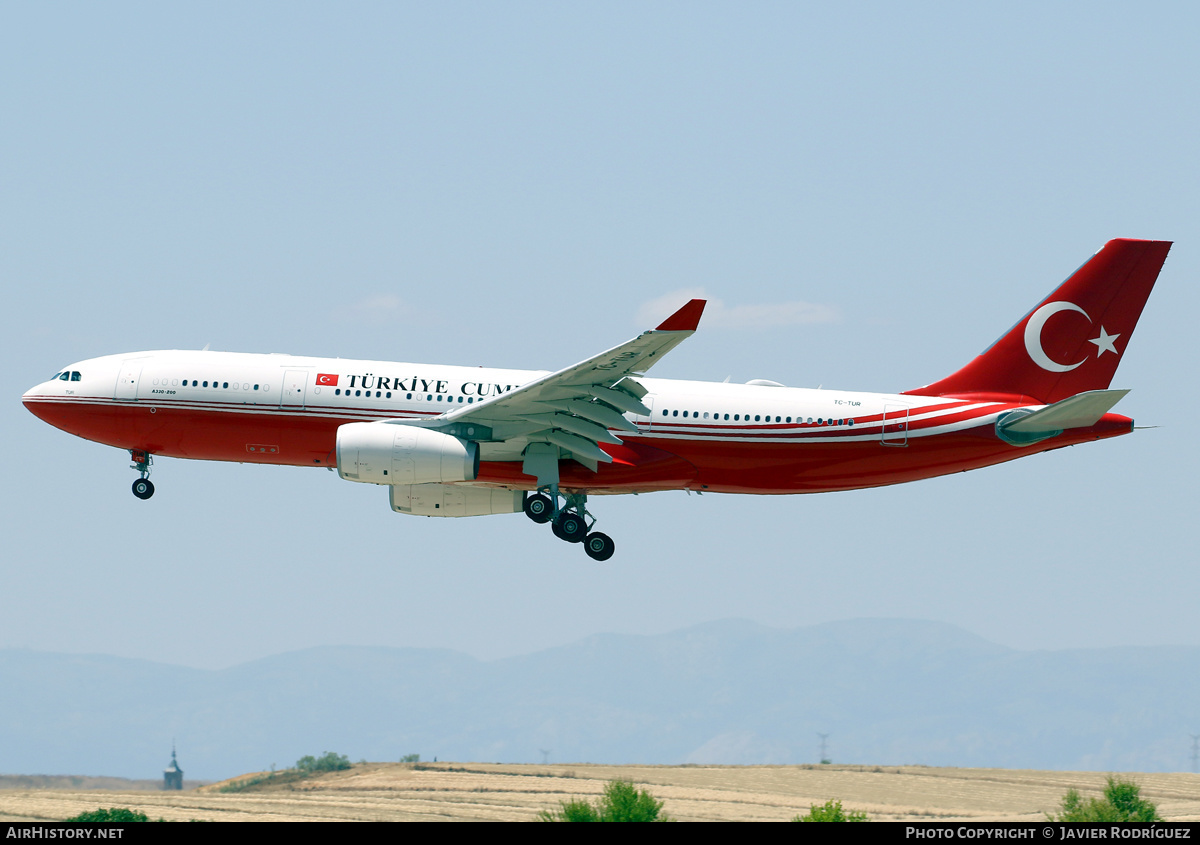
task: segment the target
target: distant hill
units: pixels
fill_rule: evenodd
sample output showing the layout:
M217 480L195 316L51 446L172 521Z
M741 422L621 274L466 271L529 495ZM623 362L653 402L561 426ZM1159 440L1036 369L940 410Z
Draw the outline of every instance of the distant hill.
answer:
M104 776L30 775L0 775L0 790L57 790L74 792L92 790L129 792L134 791L161 791L163 786L163 779L133 779ZM184 781L184 789L189 790L206 785L209 781L194 781L189 779Z
M187 778L212 779L294 763L300 756L332 750L357 759L394 760L409 752L443 760L538 762L549 749L551 760L608 763L816 763L819 732L829 733L829 754L838 763L1101 770L1182 771L1188 769L1189 735L1200 726L1200 647L1120 648L1030 652L1007 649L945 624L902 620L854 620L784 631L741 621L720 621L657 636L597 635L568 646L502 660L482 661L448 650L330 647L287 653L216 672L109 657L0 649L0 772L105 774L154 779L169 760L169 743L175 738Z

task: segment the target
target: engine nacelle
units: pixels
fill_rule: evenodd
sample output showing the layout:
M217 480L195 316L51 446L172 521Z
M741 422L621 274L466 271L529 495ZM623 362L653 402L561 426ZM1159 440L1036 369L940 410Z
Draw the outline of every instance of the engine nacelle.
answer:
M410 426L376 422L372 423L349 423L338 428L336 442L336 462L340 477L351 481L389 485L406 485L471 481L477 477L479 465L479 450L477 444L431 430Z
M417 485L395 485L390 488L391 507L395 512L413 515L443 517L466 517L521 512L523 503L522 491L472 487L460 485L421 484Z

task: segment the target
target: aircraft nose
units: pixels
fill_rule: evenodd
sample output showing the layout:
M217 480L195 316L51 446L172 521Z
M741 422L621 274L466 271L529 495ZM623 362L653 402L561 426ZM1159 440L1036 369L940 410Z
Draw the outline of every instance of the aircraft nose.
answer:
M36 416L44 419L42 411L45 406L43 401L47 393L46 387L49 382L44 382L30 388L23 393L22 398L22 402L27 409Z

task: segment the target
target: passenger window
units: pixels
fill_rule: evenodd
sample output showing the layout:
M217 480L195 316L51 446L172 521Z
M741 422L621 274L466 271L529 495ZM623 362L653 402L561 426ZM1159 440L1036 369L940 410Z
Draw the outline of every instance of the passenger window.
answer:
M724 420L728 421L730 418L729 414L725 414L724 416Z
M381 396L381 391L378 391L377 389L375 396L377 397L375 398L380 398Z
M689 412L685 410L684 412L683 410L683 417L686 418L689 416Z
M392 398L392 394L391 391L388 391L385 398L389 398L388 399Z
M467 403L469 404L473 403L473 398L475 397L468 397L467 399Z
M341 393L340 387L339 389L335 389L335 395L340 395Z
M664 417L669 415L669 414L668 410L664 409L662 412L662 414Z
M734 416L734 420L736 421L740 421L740 414L735 414Z
M361 390L357 390L356 389L355 394L356 397L361 395Z
M791 415L786 417L786 422L789 423L793 422L792 421Z
M228 389L229 387L229 383L227 382L223 382L223 389Z
M203 387L208 387L208 382L207 380L203 382Z
M259 386L260 385L256 384L252 387L255 391L259 390Z
M678 418L679 412L678 410L674 410L671 415Z
M760 421L760 415L755 415L754 419L756 422Z

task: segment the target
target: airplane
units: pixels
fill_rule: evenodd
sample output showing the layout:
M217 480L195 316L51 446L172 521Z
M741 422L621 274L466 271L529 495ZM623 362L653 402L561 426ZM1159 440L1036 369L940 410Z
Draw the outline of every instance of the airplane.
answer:
M673 490L751 494L816 493L890 485L979 468L1054 449L1130 433L1133 420L1110 411L1129 391L1108 388L1172 242L1120 239L1110 241L991 346L956 372L932 384L894 394L791 388L764 379L738 384L648 378L643 374L697 330L706 301L694 298L652 330L567 368L552 372L206 351L150 351L104 356L74 363L25 393L22 402L37 417L69 433L130 452L136 472L133 495L148 500L156 489L149 478L154 457L325 467L349 481L387 486L393 512L434 517L463 517L522 512L600 562L613 556L615 541L596 529L588 496Z

